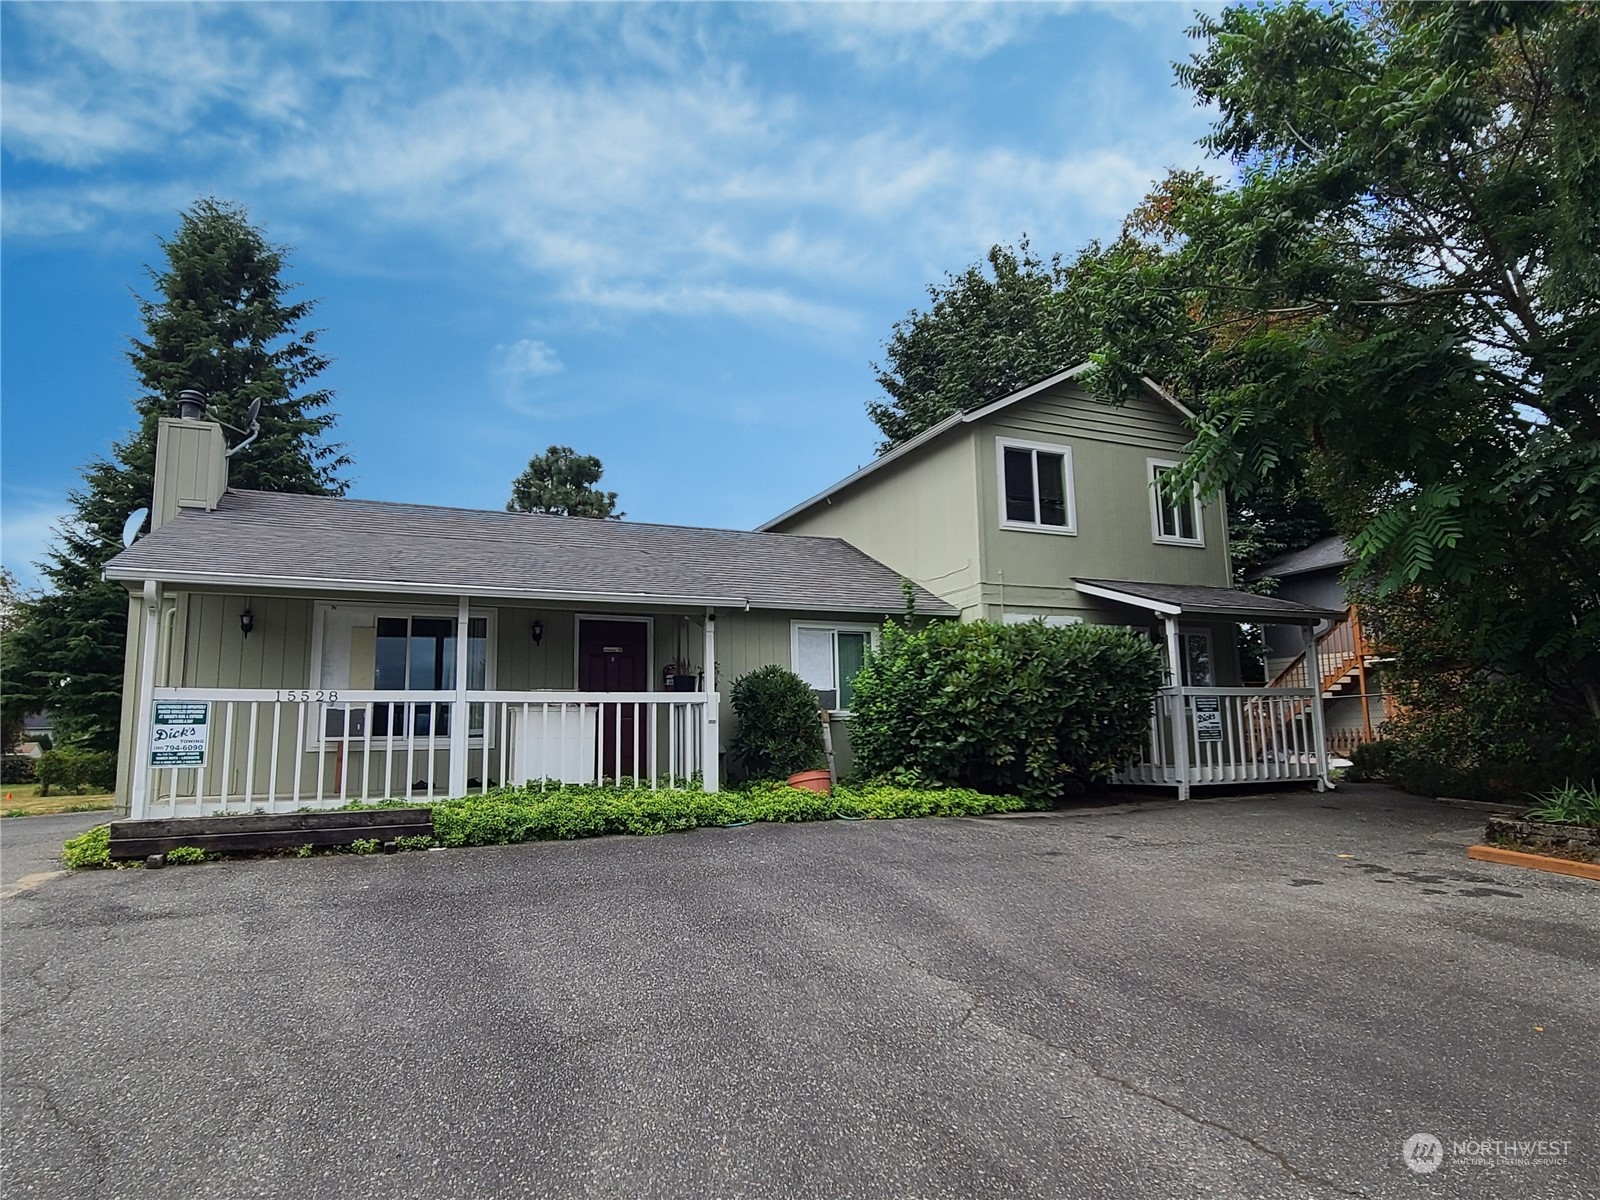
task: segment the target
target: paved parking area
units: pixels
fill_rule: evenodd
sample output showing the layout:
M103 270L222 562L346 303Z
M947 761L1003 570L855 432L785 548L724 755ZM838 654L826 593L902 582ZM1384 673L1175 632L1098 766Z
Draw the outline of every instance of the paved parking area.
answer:
M50 878L4 902L3 1193L8 1197L973 1197L1592 1197L1600 1193L1600 887L1466 860L1479 815L1370 788L1080 815L770 827L364 859L280 860ZM1451 1143L1493 1139L1570 1141L1559 1161L1535 1166L1473 1165ZM1405 1167L1400 1147L1415 1132L1443 1141L1444 1165L1424 1176Z

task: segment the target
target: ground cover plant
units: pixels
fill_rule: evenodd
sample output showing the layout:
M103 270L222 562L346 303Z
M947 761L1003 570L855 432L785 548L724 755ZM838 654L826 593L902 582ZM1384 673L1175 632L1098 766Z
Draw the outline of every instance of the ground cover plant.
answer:
M599 786L525 785L420 805L432 809L434 836L396 839L396 850L468 847L625 834L650 836L705 827L733 827L759 822L787 823L813 821L988 815L1043 807L1043 803L1012 795L991 795L963 788L915 788L886 783L841 784L827 795L773 781L720 792ZM63 853L67 866L76 868L109 866L109 826L100 825L66 842ZM363 839L348 847L329 847L328 853L376 854L382 847L376 839ZM347 811L404 805L410 802L395 800L344 806ZM312 849L306 845L283 853L291 857L311 857Z

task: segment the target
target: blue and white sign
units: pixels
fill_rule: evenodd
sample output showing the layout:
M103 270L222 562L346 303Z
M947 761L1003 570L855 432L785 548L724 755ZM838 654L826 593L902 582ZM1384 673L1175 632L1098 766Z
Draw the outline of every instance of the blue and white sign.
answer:
M205 765L209 724L209 701L155 701L153 707L152 737L149 762L151 767L199 767Z

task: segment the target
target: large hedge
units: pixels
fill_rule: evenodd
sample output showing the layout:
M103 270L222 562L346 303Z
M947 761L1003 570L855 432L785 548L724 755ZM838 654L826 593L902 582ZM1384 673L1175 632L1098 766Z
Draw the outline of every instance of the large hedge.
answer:
M1162 676L1158 650L1149 639L1124 629L1083 624L1054 629L1038 621L1015 625L983 621L962 624L942 622L911 632L891 622L855 682L851 735L856 769L867 776L905 776L938 786L955 786L1040 800L1055 798L1090 780L1103 779L1134 758L1147 735L1152 702Z

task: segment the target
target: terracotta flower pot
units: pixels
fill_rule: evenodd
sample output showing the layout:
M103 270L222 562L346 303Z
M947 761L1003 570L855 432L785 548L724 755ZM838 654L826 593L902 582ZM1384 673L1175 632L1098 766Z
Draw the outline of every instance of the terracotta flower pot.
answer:
M787 781L790 786L823 794L828 794L831 790L831 782L829 772L824 769L804 771L791 775Z

